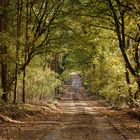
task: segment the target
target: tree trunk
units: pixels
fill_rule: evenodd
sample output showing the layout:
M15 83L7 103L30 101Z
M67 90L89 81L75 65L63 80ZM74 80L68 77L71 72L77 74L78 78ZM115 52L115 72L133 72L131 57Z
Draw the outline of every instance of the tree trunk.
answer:
M23 83L22 96L22 102L25 103L26 101L25 93L26 91L25 92L26 88L26 79L25 81L26 75L26 68L24 68L23 75Z
M1 50L0 48L1 54L5 55L4 56L4 58L2 58L1 69L1 82L2 86L1 84L2 88L2 99L5 103L6 102L8 101L7 86L7 64L6 60L7 48L4 43L0 46ZM7 8L9 4L9 0L0 0L0 5L3 9L3 14L1 14L0 19L0 32L6 31L7 29L7 20L8 22L7 18L7 14L6 9Z
M133 107L134 103L133 102L134 96L133 98L132 90L130 84L131 84L129 75L129 71L126 65L125 67L126 71L125 69L125 74L126 80L128 87L129 98L128 101L130 105L130 107Z
M60 54L57 53L53 54L53 58L51 64L51 70L54 71L54 72L59 74L59 55ZM58 87L54 89L56 90L54 91L56 95L59 94L59 88Z
M7 88L7 64L4 62L2 62L2 67L1 65L2 72L1 72L2 86L2 99L5 103L6 102L8 101Z
M29 28L29 0L26 0L26 4L27 2L26 7L26 32L25 37L26 41L25 44L25 48L24 63L26 64L27 59L27 55L29 52L29 44L28 46L29 40L28 32ZM22 98L22 102L25 103L26 99L26 94L25 96L26 90L25 92L26 88L25 85L26 87L26 65L23 70L23 83Z
M56 54L53 54L52 58L53 56L51 63L51 70L57 73L59 73L59 54L55 53Z
M139 75L137 83L138 87L138 99L140 95L140 77Z
M16 52L16 66L15 79L14 94L14 101L12 102L16 103L17 93L17 89L18 75L18 66L19 56L19 52L20 38L20 33L21 35L20 31L21 33L20 27L21 29L21 25L22 11L22 0L18 0L17 16L17 37Z

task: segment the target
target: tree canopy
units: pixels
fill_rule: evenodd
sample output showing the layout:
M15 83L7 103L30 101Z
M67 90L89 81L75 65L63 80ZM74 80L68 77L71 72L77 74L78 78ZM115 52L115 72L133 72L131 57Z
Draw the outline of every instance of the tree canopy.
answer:
M83 78L87 91L91 94L99 94L103 96L108 100L114 104L120 104L124 102L130 106L139 105L140 87L140 8L140 4L139 0L68 0L18 0L14 1L10 0L0 0L0 63L1 67L0 72L1 75L0 80L1 87L0 92L3 102L23 102L33 100L31 97L39 101L44 100L52 95L55 97L62 92L64 82L67 74L73 71L79 72Z

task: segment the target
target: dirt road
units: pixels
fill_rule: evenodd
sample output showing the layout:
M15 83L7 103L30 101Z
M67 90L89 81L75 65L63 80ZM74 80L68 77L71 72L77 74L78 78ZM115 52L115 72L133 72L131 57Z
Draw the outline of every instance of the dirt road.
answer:
M70 115L63 119L62 127L52 131L42 139L45 140L125 140L125 138L119 134L105 118L98 112L96 110L93 106L91 101L87 101L85 95L81 92L80 91L74 92L70 87L67 93L64 95L60 104L59 107L63 111L60 113L65 113Z
M21 126L19 132L16 132L16 135L7 139L12 140L125 140L125 139L107 120L104 116L99 113L92 103L85 95L81 86L78 86L74 87L70 85L65 88L67 88L66 92L58 104L59 111L55 113L51 116L45 118L47 119L41 122L38 122L38 124L33 124L29 127L27 127L23 125ZM1 138L0 139L1 140L8 140L3 138Z

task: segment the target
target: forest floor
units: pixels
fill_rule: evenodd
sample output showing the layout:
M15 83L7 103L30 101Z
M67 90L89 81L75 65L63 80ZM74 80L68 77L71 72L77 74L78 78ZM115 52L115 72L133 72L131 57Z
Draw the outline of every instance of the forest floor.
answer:
M121 109L117 110L111 107L102 99L96 96L91 97L87 97L83 89L80 89L76 91L71 88L71 86L66 86L66 93L62 96L60 102L53 104L39 105L31 104L0 107L0 140L128 140L140 140L140 121L132 116L127 109Z

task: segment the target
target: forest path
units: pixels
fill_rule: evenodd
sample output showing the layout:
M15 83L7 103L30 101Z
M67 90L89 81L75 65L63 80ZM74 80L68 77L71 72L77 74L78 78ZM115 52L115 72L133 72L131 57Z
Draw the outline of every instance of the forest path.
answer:
M125 138L119 134L116 130L96 109L93 105L91 101L87 100L86 96L85 95L82 91L82 88L76 91L72 86L69 86L67 92L63 97L59 105L59 107L62 113L70 114L65 118L63 120L62 127L58 128L57 129L52 131L41 140L125 140Z
M94 102L87 97L85 93L81 83L81 79L76 77L76 80L71 85L67 85L66 88L66 92L63 96L58 104L58 107L59 111L58 111L52 115L47 117L45 121L37 124L33 124L28 127L27 127L23 125L19 128L20 130L21 131L15 133L17 134L8 139L8 140L125 140L125 138L111 125L103 115L98 112L98 108L94 103ZM1 139L3 140L7 140L7 139Z
M109 123L94 107L91 101L88 100L85 95L82 85L82 80L78 75L74 75L71 81L71 85L70 85L66 87L66 92L62 98L60 103L59 106L61 113L65 113L70 115L64 119L62 127L52 131L46 136L42 139L45 140L124 140L124 137L119 134Z

